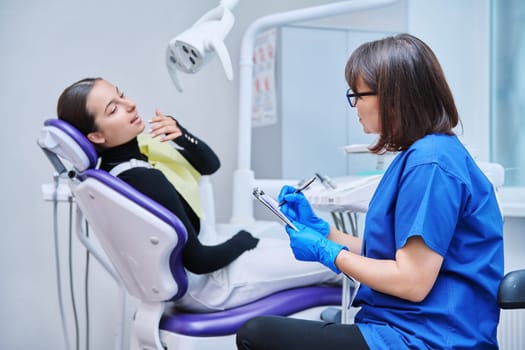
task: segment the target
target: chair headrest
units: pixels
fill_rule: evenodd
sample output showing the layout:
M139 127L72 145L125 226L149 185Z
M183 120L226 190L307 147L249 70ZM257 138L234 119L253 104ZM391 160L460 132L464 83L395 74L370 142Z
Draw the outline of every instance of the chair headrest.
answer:
M44 126L38 141L38 145L43 149L55 154L71 163L74 168L79 172L83 172L88 169L96 167L98 157L97 153L92 143L77 129L69 123L63 120L57 119L49 119L44 122Z

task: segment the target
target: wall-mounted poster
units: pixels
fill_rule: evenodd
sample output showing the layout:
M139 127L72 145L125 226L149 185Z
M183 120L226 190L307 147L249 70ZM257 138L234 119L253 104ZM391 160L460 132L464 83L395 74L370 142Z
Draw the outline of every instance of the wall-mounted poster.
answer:
M262 33L256 38L253 56L252 105L252 126L254 127L275 124L277 120L276 91L275 82L275 60L276 36L277 30L273 29Z

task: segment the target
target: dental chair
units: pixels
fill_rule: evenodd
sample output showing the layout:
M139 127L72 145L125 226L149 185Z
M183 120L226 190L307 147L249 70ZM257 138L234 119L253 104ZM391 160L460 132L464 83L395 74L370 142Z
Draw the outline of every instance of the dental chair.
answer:
M188 281L181 259L181 254L188 234L180 220L171 212L116 177L96 168L98 157L93 145L75 128L66 122L58 119L48 119L44 124L38 143L45 153L60 176L67 175L71 193L80 215L76 215L78 237L90 252L129 295L137 299L138 305L131 326L130 348L147 350L174 349L235 349L234 336L239 327L250 318L260 315L278 315L308 318L317 317L324 306L341 304L341 287L312 286L282 291L240 307L212 313L190 313L177 310L169 303L183 296L188 288ZM92 234L87 235L84 231L86 221L92 229ZM71 169L67 169L62 159L71 164ZM96 245L92 241L95 235Z

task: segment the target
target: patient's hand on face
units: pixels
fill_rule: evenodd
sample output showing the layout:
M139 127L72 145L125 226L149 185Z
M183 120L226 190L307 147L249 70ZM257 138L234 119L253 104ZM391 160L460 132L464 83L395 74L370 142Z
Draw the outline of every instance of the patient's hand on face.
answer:
M161 135L160 142L172 141L182 135L182 132L178 125L177 121L173 118L165 115L157 109L153 118L149 120L151 126L150 131L150 135L154 138Z

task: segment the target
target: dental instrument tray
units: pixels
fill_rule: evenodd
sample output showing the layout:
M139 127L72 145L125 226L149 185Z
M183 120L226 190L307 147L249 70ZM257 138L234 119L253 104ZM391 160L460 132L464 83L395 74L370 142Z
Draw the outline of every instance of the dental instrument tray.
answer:
M284 215L280 209L278 202L258 188L257 187L253 189L253 194L255 198L267 208L285 224L289 226L296 231L299 231L295 225Z

